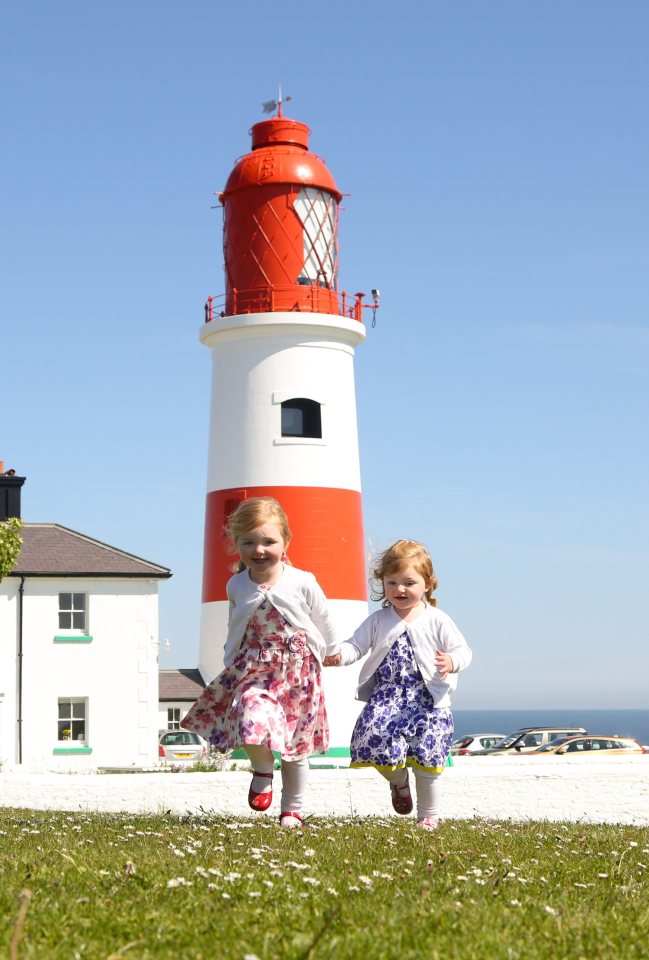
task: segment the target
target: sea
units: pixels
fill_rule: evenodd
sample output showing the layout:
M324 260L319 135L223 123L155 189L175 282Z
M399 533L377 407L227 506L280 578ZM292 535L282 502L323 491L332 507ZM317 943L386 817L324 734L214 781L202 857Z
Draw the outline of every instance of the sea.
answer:
M467 734L488 733L499 733L508 734L522 727L537 726L581 726L594 735L617 735L634 738L644 745L649 745L649 709L595 709L575 708L573 709L561 709L453 710L455 725L455 739Z

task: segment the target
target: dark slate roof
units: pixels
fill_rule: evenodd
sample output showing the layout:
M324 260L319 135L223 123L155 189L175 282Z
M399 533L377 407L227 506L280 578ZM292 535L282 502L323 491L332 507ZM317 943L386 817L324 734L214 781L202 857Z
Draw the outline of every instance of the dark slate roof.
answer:
M194 701L203 691L205 684L198 669L188 668L180 668L176 669L159 669L159 701Z
M21 533L23 542L19 560L9 576L43 576L112 577L166 579L172 575L168 568L155 564L82 534L57 524L25 523Z

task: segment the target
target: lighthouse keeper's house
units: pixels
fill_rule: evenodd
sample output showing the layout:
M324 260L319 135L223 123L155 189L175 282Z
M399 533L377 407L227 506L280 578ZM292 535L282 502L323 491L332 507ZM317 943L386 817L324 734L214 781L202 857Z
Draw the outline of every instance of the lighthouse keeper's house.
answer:
M158 761L158 583L171 576L170 570L55 523L25 523L22 532L23 546L16 566L0 583L0 758L6 770L17 764L28 770L90 771L103 766L146 766ZM0 474L0 521L20 514L20 488L25 478Z

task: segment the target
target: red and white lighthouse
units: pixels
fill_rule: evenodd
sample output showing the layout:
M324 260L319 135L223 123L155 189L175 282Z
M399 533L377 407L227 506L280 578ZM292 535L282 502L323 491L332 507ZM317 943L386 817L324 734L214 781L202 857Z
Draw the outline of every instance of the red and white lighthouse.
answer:
M292 564L315 574L325 593L341 639L346 639L368 613L353 360L355 348L364 338L362 294L351 297L338 291L338 207L342 196L323 160L308 150L308 126L283 116L280 101L277 115L252 126L252 151L237 161L220 198L224 211L225 296L219 301L209 298L200 340L211 349L213 367L205 532L200 661L201 674L208 682L221 670L228 615L226 588L234 563L224 532L224 523L241 500L258 496L276 496L286 511L293 534L289 554ZM333 755L346 751L357 708L354 698L357 669L324 670Z

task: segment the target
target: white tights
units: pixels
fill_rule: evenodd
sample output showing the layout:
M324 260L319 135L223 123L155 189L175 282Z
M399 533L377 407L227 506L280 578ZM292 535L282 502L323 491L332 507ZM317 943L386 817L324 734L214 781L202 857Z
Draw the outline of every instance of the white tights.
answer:
M281 760L282 787L281 798L281 811L301 814L303 805L307 782L309 768L308 757L303 757L294 761ZM253 770L259 773L269 773L273 771L274 761L273 754L269 748L262 745L244 744L243 748L251 761ZM268 778L253 777L252 788L255 792L265 792L272 789L272 781Z
M439 781L440 774L414 768L416 787L417 811L417 819L421 820L428 817L439 818L441 791ZM404 787L408 777L408 769L400 768L393 771L379 771L383 777L393 784Z

